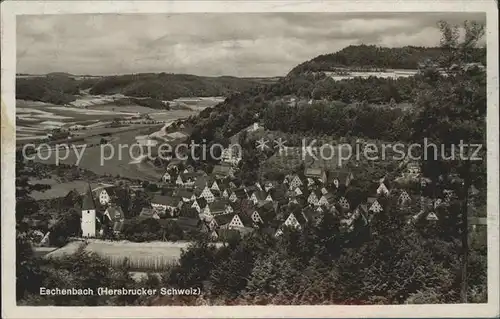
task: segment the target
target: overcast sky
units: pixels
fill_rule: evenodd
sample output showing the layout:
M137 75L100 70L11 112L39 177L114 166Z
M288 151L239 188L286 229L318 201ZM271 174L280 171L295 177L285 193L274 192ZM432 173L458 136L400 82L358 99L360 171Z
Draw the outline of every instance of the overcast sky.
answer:
M53 72L100 75L151 72L184 73L213 76L225 75L242 76L282 76L298 64L321 54L332 53L352 44L372 44L394 47L409 45L422 46L435 46L439 44L440 35L436 23L442 19L454 23L461 23L465 20L486 21L485 14L461 13L362 13L278 13L274 14L190 13L191 14L62 15L17 16L17 73L39 74Z

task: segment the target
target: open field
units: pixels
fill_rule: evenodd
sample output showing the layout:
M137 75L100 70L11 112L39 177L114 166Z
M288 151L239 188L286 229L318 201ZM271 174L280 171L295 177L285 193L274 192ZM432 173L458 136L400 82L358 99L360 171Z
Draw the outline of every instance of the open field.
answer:
M212 107L224 101L226 97L185 97L183 98L179 98L172 101L167 101L173 106L177 106L175 105L184 106L190 108L197 111L200 111L208 107Z
M34 179L30 179L29 184L39 184L50 185L51 187L50 189L43 191L34 191L29 195L36 200L45 200L64 197L72 190L75 190L81 194L85 193L88 187L89 183L83 180L76 180L65 182L60 182L55 176L54 178ZM101 186L101 184L95 183L90 183L91 188L94 189Z
M102 146L86 147L79 165L79 167L89 170L99 175L108 175L115 176L119 175L127 178L145 180L152 182L158 182L164 173L164 171L153 166L151 162L146 162L131 164L140 154L140 148L136 146L136 142L135 138L137 135L148 134L158 130L160 126L156 125L155 127L148 127L140 129L129 130L114 134L111 141L110 146ZM41 150L36 160L38 162L52 164L56 164L56 154L52 151L50 155L48 150ZM64 164L73 165L77 163L78 158L74 151L70 150L68 157L64 159L66 151L62 150L60 157L60 163ZM112 156L111 151L112 147L116 153Z
M17 130L20 140L32 140L45 138L50 131L57 128L68 127L75 125L81 125L87 128L102 127L108 124L115 119L128 120L133 116L148 114L153 121L169 122L195 115L208 106L212 106L220 102L223 98L188 98L178 99L179 103L183 103L189 106L187 109L177 109L161 111L156 109L135 105L125 106L114 105L108 98L97 97L97 102L88 97L88 101L94 101L86 107L64 106L58 106L41 102L18 100L16 102L16 124L19 128ZM81 129L73 132L81 132Z
M87 243L80 241L74 241L69 243L65 246L47 254L44 258L58 258L76 253L80 246L85 245L85 251L95 253L109 262L113 266L121 266L126 259L128 263L132 270L162 270L177 262L181 255L182 250L186 250L189 246L191 242L162 242L158 241L154 242L137 243L125 241L108 241L89 239ZM221 243L216 245L220 247Z

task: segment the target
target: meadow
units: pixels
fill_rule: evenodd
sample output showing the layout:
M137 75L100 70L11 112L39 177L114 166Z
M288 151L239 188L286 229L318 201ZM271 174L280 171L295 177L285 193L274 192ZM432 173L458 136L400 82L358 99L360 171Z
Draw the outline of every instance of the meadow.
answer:
M137 243L126 241L107 241L95 239L89 239L86 243L81 241L73 241L62 247L47 254L44 258L58 258L76 253L78 249L84 245L84 252L95 253L107 261L114 267L121 267L126 260L130 270L149 270L158 271L166 269L170 266L178 261L183 250L187 250L191 242L163 242L157 241L141 243Z

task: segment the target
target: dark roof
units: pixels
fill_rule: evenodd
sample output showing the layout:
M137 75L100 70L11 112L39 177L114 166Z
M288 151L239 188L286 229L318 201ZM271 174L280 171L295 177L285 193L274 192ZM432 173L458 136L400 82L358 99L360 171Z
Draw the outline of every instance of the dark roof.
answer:
M306 177L310 177L319 178L321 177L324 171L322 168L313 168L309 167L304 170L304 174Z
M249 227L251 227L254 223L250 216L246 215L248 214L238 213L240 214L237 214L244 226Z
M93 197L90 185L89 184L87 191L84 196L83 198L82 205L82 210L95 210L96 208L95 202Z
M249 186L244 186L244 187L249 194L252 194L254 192L260 191L259 188L255 185L251 185Z
M246 194L245 189L241 188L234 190L234 192L237 197L237 198L241 199L242 198L246 198L247 196L247 192Z
M181 188L177 188L174 193L176 198L177 197L190 198L193 194L193 192L189 190Z
M199 198L196 199L196 200L200 208L202 209L206 207L207 203L206 199L203 197Z
M121 207L117 205L114 205L110 206L106 209L105 214L108 213L109 217L110 219L111 217L111 221L116 221L124 218L124 214Z
M197 178L194 185L195 188L200 189L202 190L204 187L208 185L209 178L206 176L201 176Z
M176 207L179 203L182 200L180 199L182 198L169 196L155 195L151 201L151 203L158 204L166 205L167 206Z
M182 208L179 214L179 219L180 217L191 218L198 218L199 216L199 215L198 211L194 208L188 207L190 208Z
M283 187L278 186L276 187L271 189L270 192L271 195L274 200L279 201L285 198L286 196L286 189Z
M200 171L195 171L197 172L193 172L183 173L181 174L183 179L189 179L189 178L193 179L205 176L207 175L204 172Z
M212 174L225 176L229 176L232 170L230 166L220 165L215 165L213 169Z
M289 215L293 213L294 217L296 218L300 225L303 225L307 223L307 218L302 211L297 211L299 212L292 212L286 216L286 219L288 219Z
M169 163L167 166L167 167L171 167L175 165L179 165L179 164L183 163L183 161L177 158L173 158Z
M327 179L329 183L333 183L334 180L337 179L339 180L339 183L345 183L350 174L350 172L345 170L333 170L335 171L330 171L329 170Z
M276 210L274 209L274 205L271 204L271 207L267 206L264 206L260 208L256 209L259 215L265 224L267 224L273 221L276 217Z
M153 209L145 207L145 208L142 209L139 215L140 217L149 218L153 218L154 214L155 216L155 211L154 213Z
M208 205L209 208L211 213L224 211L228 202L224 200L220 200L209 204Z
M221 226L227 224L232 220L235 215L236 214L233 213L229 214L222 214L214 216L214 218L218 225Z
M178 222L177 223L181 229L186 230L196 228L200 225L201 221L200 218L183 217L179 217L176 222Z
M278 203L274 202L266 201L262 201L257 204L257 209L270 210L275 210Z
M226 240L230 238L234 238L234 237L238 238L240 237L240 233L236 230L230 229L219 229L216 231L218 236L219 240Z
M257 200L265 200L267 198L268 194L264 191L256 191L254 192L257 198Z
M116 186L109 186L105 187L99 187L95 189L94 190L95 193L99 194L103 191L107 191L105 192L110 196L111 196L115 195L117 188Z

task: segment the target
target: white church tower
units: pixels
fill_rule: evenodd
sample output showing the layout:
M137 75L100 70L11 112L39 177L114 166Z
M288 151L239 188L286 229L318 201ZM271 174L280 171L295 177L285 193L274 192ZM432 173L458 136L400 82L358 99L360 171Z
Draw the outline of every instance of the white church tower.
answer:
M82 237L96 237L96 208L91 189L89 184L88 189L83 199L81 221Z

